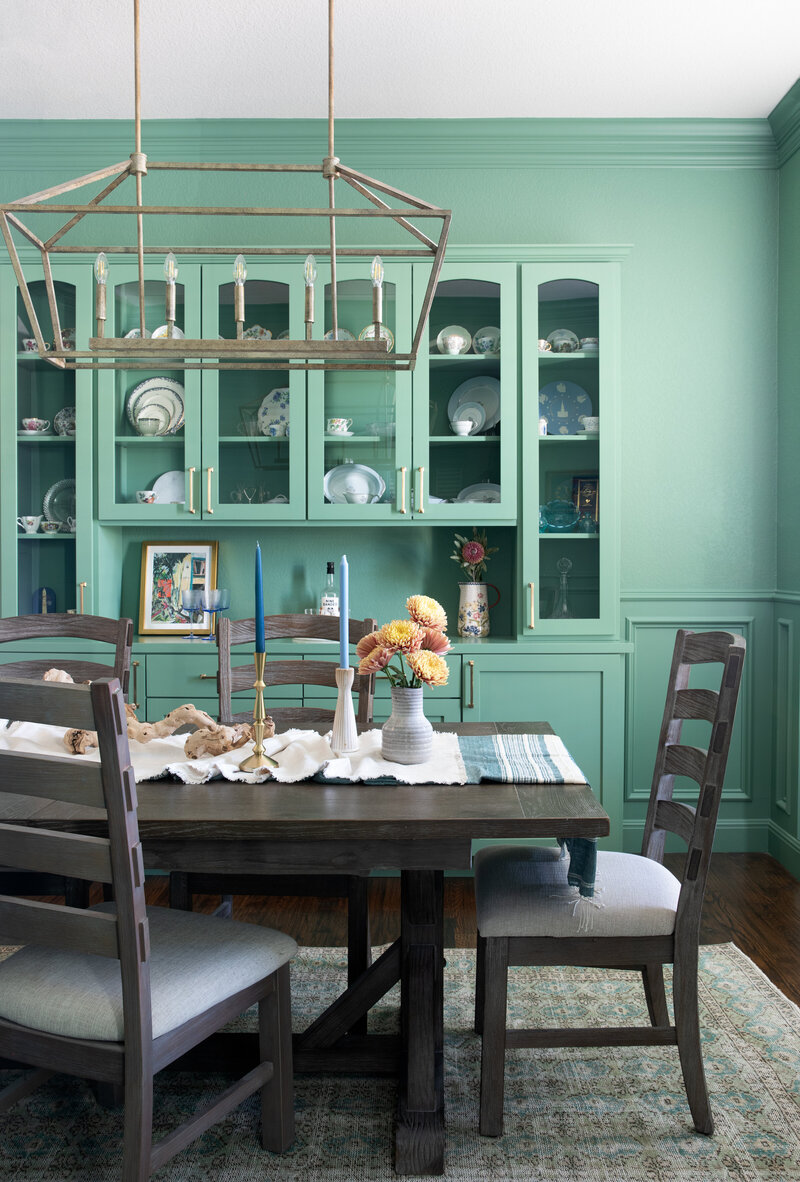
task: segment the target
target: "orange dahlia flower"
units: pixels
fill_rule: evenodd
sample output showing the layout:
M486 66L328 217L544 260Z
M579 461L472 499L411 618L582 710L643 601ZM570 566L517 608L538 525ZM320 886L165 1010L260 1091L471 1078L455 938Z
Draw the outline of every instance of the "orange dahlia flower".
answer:
M416 677L425 684L429 686L442 686L447 684L449 672L447 665L443 658L437 654L429 651L425 650L408 654L405 659Z
M447 616L442 606L433 598L422 595L415 595L408 598L406 606L412 619L423 627L436 629L443 632L447 626Z

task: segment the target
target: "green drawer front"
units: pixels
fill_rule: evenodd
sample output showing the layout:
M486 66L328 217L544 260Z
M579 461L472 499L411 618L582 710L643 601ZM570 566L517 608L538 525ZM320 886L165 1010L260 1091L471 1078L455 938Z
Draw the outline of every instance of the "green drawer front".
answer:
M150 697L177 699L176 705L186 702L195 702L200 698L217 698L216 680L218 661L216 645L203 645L204 651L175 655L147 653L146 664Z

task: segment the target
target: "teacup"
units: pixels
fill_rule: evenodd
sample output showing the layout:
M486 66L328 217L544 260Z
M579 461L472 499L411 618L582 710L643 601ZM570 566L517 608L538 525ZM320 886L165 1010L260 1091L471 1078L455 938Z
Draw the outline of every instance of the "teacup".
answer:
M140 417L136 419L136 429L139 434L143 436L153 436L158 434L162 429L163 424L161 418L151 417Z
M268 426L267 431L268 438L278 438L285 437L287 433L287 423L273 423Z
M46 534L55 534L60 531L61 525L59 522L45 521L41 525L41 531Z
M29 352L35 352L38 348L36 340L33 338L25 338L22 342L23 350Z
M547 352L552 351L552 347L550 342L546 339L539 339L537 343L539 352Z
M42 515L25 515L17 518L17 524L28 534L37 532L42 521Z
M136 492L136 499L138 504L151 504L157 502L157 493L153 490L140 490Z
M352 419L343 417L332 417L327 420L327 432L330 434L344 434L348 433L352 424Z
M32 433L44 433L50 430L50 420L34 417L26 417L21 420L23 430Z
M474 425L471 420L454 420L450 422L451 429L456 435L463 436L469 435Z
M579 421L582 425L583 430L588 434L597 434L599 431L599 416L579 416Z
M353 492L347 491L343 494L347 503L356 504L365 504L369 502L370 498L370 494L367 492Z

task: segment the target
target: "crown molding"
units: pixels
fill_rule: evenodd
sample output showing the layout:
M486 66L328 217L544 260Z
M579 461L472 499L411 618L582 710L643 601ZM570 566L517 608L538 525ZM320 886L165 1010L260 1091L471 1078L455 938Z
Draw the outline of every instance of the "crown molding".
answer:
M800 78L775 107L768 117L777 149L778 166L782 167L800 149Z
M772 127L766 119L507 119L338 120L336 124L336 153L354 167L406 169L576 167L626 167L776 168L778 163ZM203 120L144 120L142 138L146 153L152 160L223 160L299 163L321 162L327 151L327 123L323 120ZM4 169L23 171L69 168L71 176L129 156L134 142L131 120L0 120L0 155Z

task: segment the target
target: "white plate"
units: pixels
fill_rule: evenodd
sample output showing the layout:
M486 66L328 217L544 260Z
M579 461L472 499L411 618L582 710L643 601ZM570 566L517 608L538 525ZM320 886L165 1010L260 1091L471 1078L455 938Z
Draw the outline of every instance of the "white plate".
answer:
M492 427L500 420L500 382L494 377L476 377L467 380L457 387L449 400L447 409L449 421L457 420L459 416L458 412L461 405L465 403L477 403L481 405L485 413L485 421L484 426L487 430Z
M501 485L484 482L468 486L461 490L455 498L457 502L494 504L501 502Z
M542 387L539 392L539 415L547 418L548 424L547 431L548 435L576 435L581 428L580 417L593 414L591 398L583 388L571 381L553 381Z
M185 339L185 334L180 328L174 325L170 334L169 326L165 324L153 331L152 336L153 339L171 338L172 339Z
M134 328L125 334L125 339L140 339L142 335L140 328ZM149 332L150 331L145 329L144 338L149 339L154 335Z
M381 324L380 331L380 338L389 342L389 346L388 351L391 352L394 347L394 336L390 329L385 324ZM371 323L363 328L360 332L358 338L361 341L375 339L374 324Z
M457 418L460 420L466 420L472 423L472 427L469 434L472 435L477 433L484 427L486 416L483 406L479 403L474 403L464 402L457 407Z
M181 504L185 503L185 479L183 470L171 470L158 477L154 482L152 488L157 495L158 503L176 503Z
M269 426L285 423L288 428L290 421L289 388L280 388L272 389L263 399L259 408L257 417L259 432L263 435L268 434Z
M336 339L340 340L355 341L356 339L355 335L349 330L340 326L337 331L337 335ZM332 328L325 333L323 339L329 341L334 340Z
M164 433L168 432L173 433L183 426L184 418L184 386L176 380L165 376L160 376L147 379L134 388L127 401L126 408L127 417L132 427L136 430L136 419L147 416L145 412L151 403L167 409L170 416L168 425Z
M243 331L243 339L254 339L267 340L272 339L272 334L271 330L266 329L257 324Z
M66 479L56 483L47 490L43 499L43 512L48 521L65 524L68 517L75 517L76 504L75 479Z
M385 482L376 470L365 465L349 463L334 467L325 473L323 485L325 497L332 503L341 504L347 503L344 493L367 493L372 502L379 500L386 490Z

